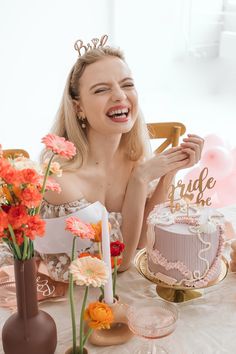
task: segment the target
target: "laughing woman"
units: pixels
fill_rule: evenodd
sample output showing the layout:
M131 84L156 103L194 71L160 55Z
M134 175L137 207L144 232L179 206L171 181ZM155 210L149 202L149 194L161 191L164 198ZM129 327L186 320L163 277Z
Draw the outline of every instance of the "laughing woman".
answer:
M61 162L64 171L63 176L57 179L63 191L58 196L51 192L47 193L42 209L42 215L46 218L54 218L72 213L97 201L101 202L109 212L109 220L112 226L111 239L122 239L126 246L120 271L127 270L132 260L136 249L146 246L146 219L155 204L165 201L169 186L176 172L181 169L190 167L199 161L203 145L203 139L195 135L188 135L181 147L173 148L154 156L150 152L149 141L146 126L141 115L138 101L138 97L133 77L121 51L116 48L106 46L107 36L103 36L100 40L92 40L92 45L85 46L79 39L74 46L78 53L78 58L69 74L61 103L52 132L69 140L74 143L77 149L77 154L71 162ZM65 272L70 261L63 255L49 255L43 254L43 259L48 264L50 275L58 280L66 280ZM148 198L150 183L156 179L157 183L151 197Z

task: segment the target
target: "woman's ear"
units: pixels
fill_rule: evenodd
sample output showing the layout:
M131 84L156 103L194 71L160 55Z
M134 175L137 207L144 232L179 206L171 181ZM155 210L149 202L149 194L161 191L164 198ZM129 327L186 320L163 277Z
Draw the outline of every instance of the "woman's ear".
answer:
M78 114L80 110L80 106L78 100L74 99L72 99L74 109L76 113L77 114Z
M83 120L85 117L85 115L82 109L78 100L74 99L71 101L73 101L73 105L77 116L81 117Z

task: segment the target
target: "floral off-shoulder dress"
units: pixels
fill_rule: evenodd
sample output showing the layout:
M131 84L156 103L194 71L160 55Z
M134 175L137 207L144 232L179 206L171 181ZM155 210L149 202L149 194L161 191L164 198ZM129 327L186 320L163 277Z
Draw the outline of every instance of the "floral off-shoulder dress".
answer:
M51 278L56 281L67 282L69 277L68 268L70 264L70 257L66 253L52 254L41 253L35 252L37 259L43 261ZM88 201L83 198L82 199L75 201L58 205L51 204L44 200L41 207L41 216L46 219L55 218L71 214L77 211L90 205ZM122 238L121 229L122 218L121 213L115 212L110 212L108 217L111 227L110 234L111 242L118 240L122 242ZM12 254L5 243L0 243L0 267L5 265L9 265L13 264L13 258ZM91 249L85 249L80 251L84 251L93 253L97 251L97 243L92 243Z
M68 281L68 268L70 264L70 257L65 253L60 253L58 254L37 254L37 256L41 258L46 266L49 274L51 278L57 281ZM41 209L41 216L48 219L53 218L69 215L77 211L90 205L90 203L86 199L82 198L82 199L75 201L58 205L53 205L44 200ZM121 213L115 212L109 212L109 222L111 226L110 237L112 242L117 240L122 241L121 227L122 219ZM85 249L80 251L84 251L93 253L97 251L97 244L93 243L90 249Z

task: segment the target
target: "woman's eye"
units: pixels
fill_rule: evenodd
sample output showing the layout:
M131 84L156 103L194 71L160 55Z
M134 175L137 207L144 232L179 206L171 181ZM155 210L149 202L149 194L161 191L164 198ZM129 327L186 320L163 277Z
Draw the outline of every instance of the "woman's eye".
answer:
M124 87L134 87L134 84L132 83L127 83L122 86Z
M96 90L95 93L96 94L97 93L104 92L108 90L108 88L100 88Z

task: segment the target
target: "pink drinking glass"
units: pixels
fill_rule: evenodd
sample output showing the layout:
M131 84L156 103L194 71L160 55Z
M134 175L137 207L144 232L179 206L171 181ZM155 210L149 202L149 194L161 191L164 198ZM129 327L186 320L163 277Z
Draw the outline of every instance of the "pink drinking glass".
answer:
M132 354L162 354L167 352L164 348L156 344L155 339L162 338L171 334L175 330L178 317L178 311L176 305L171 303L166 302L158 299L153 298L149 299L138 300L131 305L130 305L127 313L128 323L130 330L136 335L148 339L132 352Z

